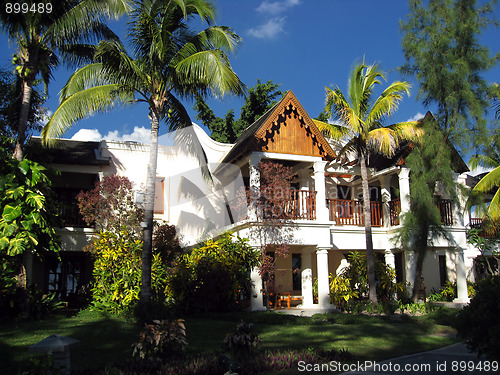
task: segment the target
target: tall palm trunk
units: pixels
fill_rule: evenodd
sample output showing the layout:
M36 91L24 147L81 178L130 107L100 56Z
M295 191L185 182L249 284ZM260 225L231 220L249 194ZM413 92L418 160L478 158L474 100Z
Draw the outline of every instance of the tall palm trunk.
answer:
M20 161L23 159L23 149L26 135L27 125L29 114L31 98L32 93L33 89L33 79L23 80L23 97L17 130L17 139L14 153L12 157Z
M371 225L370 193L369 192L368 176L366 162L366 154L361 151L360 156L361 175L362 183L363 207L364 216L366 242L367 264L369 291L369 300L373 303L377 303L375 269L373 245Z
M141 289L140 299L142 304L150 302L151 298L151 279L152 257L152 237L153 227L154 205L156 178L158 147L159 115L155 110L151 110L151 133L150 156L147 172L146 185L146 191L145 214L144 218L145 224L143 232L142 268Z

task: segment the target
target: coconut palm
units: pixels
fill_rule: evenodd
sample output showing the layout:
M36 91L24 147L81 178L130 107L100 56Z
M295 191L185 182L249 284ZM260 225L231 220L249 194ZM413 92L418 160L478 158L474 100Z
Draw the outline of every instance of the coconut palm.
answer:
M117 39L116 35L105 25L105 19L112 17L117 18L128 10L128 0L61 0L57 1L46 0L35 3L37 11L19 12L6 12L7 2L2 2L2 12L0 12L0 22L2 28L16 44L16 51L13 58L17 73L23 83L22 103L17 126L17 139L14 157L20 161L23 157L23 149L34 82L39 78L43 81L46 90L52 76L53 69L58 66L61 60L67 65L72 66L91 61L94 53L94 43L102 39Z
M408 140L418 136L419 132L417 122L405 122L383 127L383 119L395 112L404 94L409 95L410 84L407 82L397 81L389 85L377 99L373 100L373 92L375 85L381 84L381 80L386 77L379 69L377 64L368 66L363 63L355 65L349 77L347 98L338 87L333 90L327 87L325 112L331 115L338 125L314 120L319 128L331 138L345 142L338 155L338 161L349 154L357 157L361 172L364 220L365 226L369 289L369 298L372 303L377 303L373 247L371 225L370 199L367 166L370 154L374 152L389 156L393 155L402 140Z
M485 217L493 223L497 223L500 218L500 137L500 133L498 133L493 135L493 141L491 147L489 144L485 149L485 155L474 155L470 161L471 169L475 169L479 166L481 166L492 170L483 177L475 186L472 191L474 193L487 193L496 187L498 188L485 211Z
M97 49L96 63L85 66L72 75L61 92L61 104L42 131L42 136L45 141L62 134L76 121L100 111L108 110L118 103L144 102L148 106L151 125L151 143L146 185L144 242L142 260L141 302L150 301L153 214L158 144L158 133L160 121L164 121L171 131L188 127L192 123L180 99L213 93L216 97L227 93L240 94L244 93L244 86L231 68L226 52L234 49L241 39L228 27L213 26L215 8L209 0L145 0L134 1L129 26L129 33L134 55L129 55L119 41L101 41ZM189 28L189 21L196 16L208 24L207 28L197 33Z

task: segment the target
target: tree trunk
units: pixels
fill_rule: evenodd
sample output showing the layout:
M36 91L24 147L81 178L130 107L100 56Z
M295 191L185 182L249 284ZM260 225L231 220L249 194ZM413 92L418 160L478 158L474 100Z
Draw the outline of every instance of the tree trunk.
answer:
M375 268L373 245L371 225L371 219L370 196L368 180L368 175L366 163L366 157L365 153L360 153L359 157L360 159L361 173L362 185L363 207L366 243L367 264L369 291L369 300L373 303L377 304Z
M32 79L23 81L23 97L17 130L17 137L15 149L13 156L16 159L20 161L23 159L23 149L26 136L27 124L28 119L29 115L30 106L32 91L33 81Z
M158 114L151 110L151 133L150 156L147 172L146 185L145 210L144 217L145 226L143 230L142 270L140 303L144 304L150 303L151 298L151 288L152 248L153 222L156 179L158 144L159 118Z

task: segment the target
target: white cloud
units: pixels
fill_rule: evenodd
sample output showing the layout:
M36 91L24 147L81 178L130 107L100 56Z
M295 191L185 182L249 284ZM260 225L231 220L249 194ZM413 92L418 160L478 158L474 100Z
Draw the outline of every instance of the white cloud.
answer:
M71 138L72 140L87 141L99 141L102 139L102 135L100 133L97 129L81 129Z
M130 134L126 134L120 135L118 130L110 131L106 136L102 137L107 140L118 141L133 141L141 143L150 143L150 129L148 129L143 126L141 127L135 126L133 132Z
M257 38L261 38L261 39L265 38L270 39L274 38L281 33L284 32L284 28L286 17L276 17L271 19L267 23L257 26L256 28L252 28L248 30L248 34Z
M406 121L416 121L421 120L424 116L425 118L425 115L419 112L416 115L411 118L410 118Z
M256 10L262 13L274 15L281 13L292 7L300 4L300 0L284 0L282 1L274 1L276 2L263 1Z
M150 142L150 130L144 127L139 127L135 126L133 132L129 134L122 134L121 136L118 130L110 131L104 136L96 129L82 129L77 132L71 139L75 140L86 141L99 141L103 139L113 141L133 141L146 144Z

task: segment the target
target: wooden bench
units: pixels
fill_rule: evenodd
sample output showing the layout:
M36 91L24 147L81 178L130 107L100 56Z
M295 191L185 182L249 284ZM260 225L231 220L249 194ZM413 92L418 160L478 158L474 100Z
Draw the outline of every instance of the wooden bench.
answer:
M284 292L286 293L279 293L278 298L277 307L279 308L283 308L282 304L285 300L287 303L287 308L290 309L291 303L291 301L298 301L302 302L303 298L302 296L292 295L288 292Z

